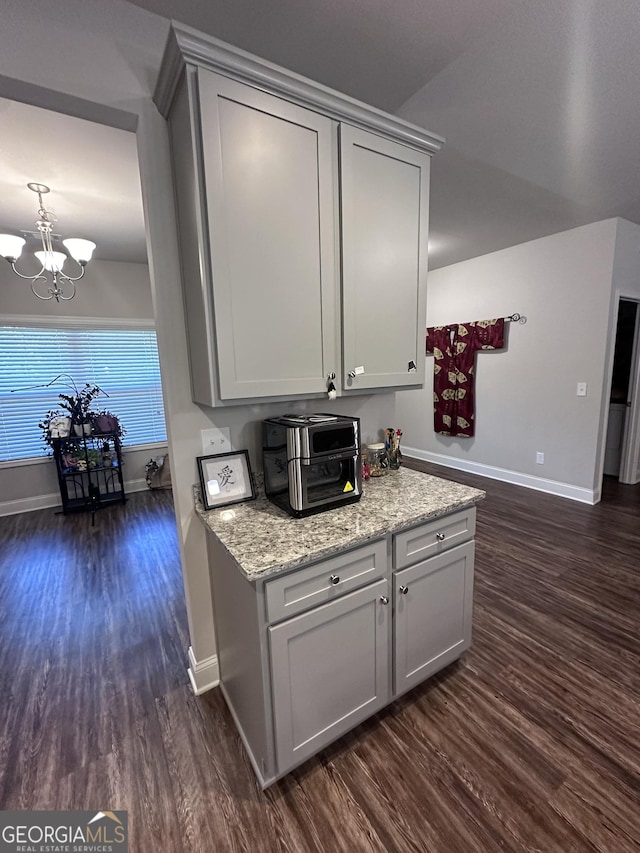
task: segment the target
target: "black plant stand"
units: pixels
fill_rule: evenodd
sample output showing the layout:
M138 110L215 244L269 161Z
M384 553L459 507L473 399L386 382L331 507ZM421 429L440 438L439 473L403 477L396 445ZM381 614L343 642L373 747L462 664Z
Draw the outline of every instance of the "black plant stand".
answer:
M92 511L92 524L95 524L95 512L104 506L115 503L125 503L126 499L123 481L121 444L118 435L114 433L92 435L70 436L66 438L52 439L53 450L62 502L62 513L67 514L80 511Z

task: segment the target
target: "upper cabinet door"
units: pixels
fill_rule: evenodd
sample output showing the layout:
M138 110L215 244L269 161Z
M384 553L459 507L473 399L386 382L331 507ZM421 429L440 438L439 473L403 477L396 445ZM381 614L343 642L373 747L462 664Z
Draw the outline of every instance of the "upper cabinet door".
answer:
M430 156L342 123L340 129L342 239L343 327L343 381L345 391L424 384L429 180Z
M321 393L326 389L326 373L338 370L335 321L336 303L336 252L334 209L335 159L335 124L331 119L200 68L198 74L202 148L213 292L213 306L217 353L219 398L224 400Z

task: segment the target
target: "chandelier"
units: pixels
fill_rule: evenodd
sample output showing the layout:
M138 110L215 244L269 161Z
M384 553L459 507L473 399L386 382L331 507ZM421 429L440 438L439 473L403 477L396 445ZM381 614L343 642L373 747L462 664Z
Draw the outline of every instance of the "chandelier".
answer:
M21 232L30 236L40 236L42 249L33 253L42 267L36 275L26 275L18 271L16 265L26 241L23 237L5 234L0 234L0 255L8 261L16 275L31 282L31 289L35 296L43 300L71 300L76 294L75 282L84 276L86 265L97 245L91 241L78 238L69 238L61 241L69 254L54 249L53 240L58 241L60 237L52 233L56 217L45 208L42 196L50 192L49 186L37 183L28 183L27 187L38 195L39 205L38 214L39 218L36 222L37 232ZM80 274L73 276L63 271L63 266L70 257L78 266Z

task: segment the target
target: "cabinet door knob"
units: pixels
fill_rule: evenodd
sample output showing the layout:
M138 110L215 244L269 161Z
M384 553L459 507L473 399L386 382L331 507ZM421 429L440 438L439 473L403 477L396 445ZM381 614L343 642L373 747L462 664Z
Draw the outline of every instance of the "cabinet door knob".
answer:
M331 584L334 585L338 584L340 581L340 577L334 574L332 574L329 579Z
M382 595L381 597L380 595L380 600L383 605L388 605L389 601L389 600L388 596L384 595Z
M402 595L406 595L408 592L409 591L407 586L406 585L402 585L399 587L399 591Z
M443 533L438 533L437 532L436 537L438 541L443 541L445 538L445 534Z

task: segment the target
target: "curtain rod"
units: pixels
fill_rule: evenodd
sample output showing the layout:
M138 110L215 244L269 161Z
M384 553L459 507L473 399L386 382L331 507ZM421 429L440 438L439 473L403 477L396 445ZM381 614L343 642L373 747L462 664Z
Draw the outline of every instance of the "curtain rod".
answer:
M518 313L514 313L514 314L504 317L505 322L517 322L521 324L525 324L527 322L527 318L525 316Z

